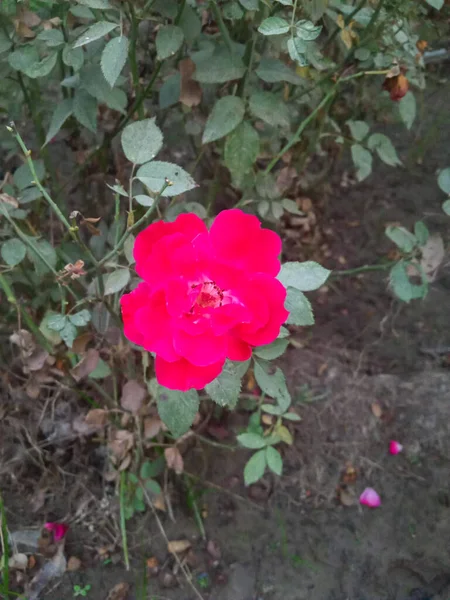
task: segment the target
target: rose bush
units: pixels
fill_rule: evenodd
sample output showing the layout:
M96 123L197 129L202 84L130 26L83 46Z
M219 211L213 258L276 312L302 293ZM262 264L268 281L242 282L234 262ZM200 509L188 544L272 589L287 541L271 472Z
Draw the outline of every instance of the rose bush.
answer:
M128 339L156 355L155 366L157 380L162 385L175 390L201 389L219 375L227 358L234 361L244 361L250 358L253 347L268 344L276 339L289 314L284 307L286 290L276 277L280 269L281 240L275 232L262 228L258 219L237 209L222 211L215 219L209 231L202 220L194 214L182 214L172 223L160 221L153 223L137 236L134 247L137 274L144 280L132 292L122 296L121 302L125 334Z

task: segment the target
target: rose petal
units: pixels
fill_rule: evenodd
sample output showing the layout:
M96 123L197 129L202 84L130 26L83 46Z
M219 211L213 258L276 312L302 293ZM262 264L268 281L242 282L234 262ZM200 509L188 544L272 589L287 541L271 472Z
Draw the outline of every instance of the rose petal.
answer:
M366 488L362 493L359 500L361 504L373 508L379 507L381 504L381 500L379 494L372 488Z
M155 363L156 378L160 384L170 389L185 391L192 389L201 389L216 378L222 370L224 362L219 362L203 367L196 366L189 362L183 358L173 362L166 361L161 356L157 356Z
M61 523L48 522L44 524L44 528L49 531L53 532L55 542L59 541L64 538L69 528L69 526L65 524Z
M402 452L403 448L402 444L401 444L397 441L391 440L389 446L389 453L392 455L396 455Z

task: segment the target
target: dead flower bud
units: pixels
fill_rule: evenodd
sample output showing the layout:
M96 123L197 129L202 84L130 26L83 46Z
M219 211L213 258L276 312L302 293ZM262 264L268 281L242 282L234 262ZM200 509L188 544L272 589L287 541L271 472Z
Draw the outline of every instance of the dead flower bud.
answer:
M83 260L79 259L74 264L70 263L66 265L60 273L61 280L67 276L73 280L79 278L79 277L87 274L83 268L85 264Z

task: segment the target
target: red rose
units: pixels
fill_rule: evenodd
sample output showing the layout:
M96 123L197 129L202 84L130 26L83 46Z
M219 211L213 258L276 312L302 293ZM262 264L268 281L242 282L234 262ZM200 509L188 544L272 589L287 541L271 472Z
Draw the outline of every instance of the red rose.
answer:
M281 240L277 234L261 227L258 218L234 209L221 212L214 221L209 231L201 219L193 214L182 214L173 223L155 222L137 236L134 247L137 273L144 279L135 290L121 297L125 336L133 342L156 354L155 368L157 380L162 385L176 390L201 389L220 374L226 358L236 361L243 361L250 358L253 346L268 344L277 338L281 325L286 321L288 314L284 307L286 291L282 284L275 278L280 269Z

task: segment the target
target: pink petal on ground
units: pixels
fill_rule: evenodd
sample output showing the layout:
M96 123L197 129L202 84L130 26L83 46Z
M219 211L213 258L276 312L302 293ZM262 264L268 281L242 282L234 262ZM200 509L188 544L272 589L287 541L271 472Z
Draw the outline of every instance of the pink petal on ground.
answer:
M402 452L403 448L402 444L401 444L397 441L391 440L389 446L389 453L392 455L396 455Z
M48 530L49 531L53 532L54 536L54 540L57 542L64 538L69 528L69 526L65 524L61 523L55 523L49 522L44 524L44 528Z
M372 488L366 488L362 493L359 499L360 503L371 508L375 508L381 506L381 500L379 494Z

